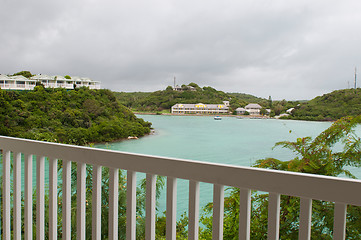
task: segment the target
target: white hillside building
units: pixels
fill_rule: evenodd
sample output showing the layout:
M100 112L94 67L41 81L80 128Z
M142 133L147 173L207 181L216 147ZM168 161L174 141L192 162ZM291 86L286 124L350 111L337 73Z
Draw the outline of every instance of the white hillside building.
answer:
M246 106L245 107L246 111L249 112L250 115L259 115L260 113L260 111L262 108L259 104L251 103Z
M88 87L91 89L100 89L100 82L91 80L92 79L81 77L71 77L71 79L67 79L62 76L51 76L39 74L29 78L20 75L18 76L14 76L0 75L0 88L10 90L33 90L36 85L36 82L41 82L45 88L57 88L74 89L74 87L84 87L82 86Z

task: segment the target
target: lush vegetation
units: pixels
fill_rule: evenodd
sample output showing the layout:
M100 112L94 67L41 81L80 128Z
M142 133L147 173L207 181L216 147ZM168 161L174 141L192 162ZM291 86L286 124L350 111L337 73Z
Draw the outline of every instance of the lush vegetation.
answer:
M30 71L19 71L21 72L14 73L13 76L19 76L19 75L23 76L27 78L29 78L33 76Z
M226 93L222 92L210 87L205 87L201 88L197 85L193 83L194 84L189 84L195 86L195 91L188 90L187 86L183 86L184 91L174 91L169 85L164 91L158 91L151 93L124 93L116 94L117 99L126 106L136 110L143 111L161 111L165 109L169 110L172 106L178 103L201 103L208 104L212 103L217 104L221 104L225 101L229 101L229 97Z
M81 88L73 90L57 89L46 89L40 84L32 91L10 91L0 90L0 135L4 135L31 139L80 145L91 143L116 140L130 136L142 136L150 132L150 123L138 118L128 109L120 104L110 90L91 90L87 88ZM126 177L124 171L119 171L119 239L125 239L126 211ZM108 236L109 189L109 168L102 168L102 175L102 225L102 236ZM137 239L144 239L145 223L145 179L137 188ZM87 166L86 189L86 225L87 239L91 239L92 215L92 166ZM76 191L76 163L72 163L72 196L71 201L72 207L76 209L77 198ZM49 212L48 200L49 196L46 192L45 197L45 233L49 232L49 224L48 220ZM58 238L62 238L62 208L60 203L58 209ZM76 211L72 211L72 238L76 238ZM164 184L163 178L157 177L157 197L159 197L160 191ZM61 182L58 187L58 203L62 202ZM62 175L62 160L58 160L58 174ZM0 202L2 202L2 179L0 175ZM33 221L36 224L36 214L34 210ZM35 190L33 206L36 206ZM0 164L2 161L2 154L0 154ZM32 231L35 239L36 231ZM1 213L3 205L1 204L0 209ZM47 233L44 239L48 239ZM24 224L22 227L24 232Z
M361 116L356 117L346 117L337 121L329 128L313 139L309 137L300 138L293 142L286 141L277 143L275 147L279 146L290 149L298 155L294 159L287 161L281 161L273 158L269 158L257 161L254 167L266 168L271 169L324 175L331 176L344 176L355 177L346 168L350 166L357 167L361 167L361 140L353 131L354 127L361 122ZM334 204L329 202L320 201L314 200L312 212L312 239L333 239L333 222ZM289 196L281 196L281 203L280 228L280 239L298 239L299 212L300 205L299 198ZM267 220L268 194L257 192L253 192L252 196L251 239L267 239ZM224 239L238 239L239 192L239 189L233 188L228 189L230 194L225 200ZM361 208L354 206L348 206L347 215L347 239L361 239ZM201 232L201 239L211 239L212 217L212 204L210 203L205 208L205 213L201 219L205 227ZM339 151L334 148L336 144L342 144L343 149Z
M361 114L361 89L360 88L356 89L347 89L334 91L330 93L319 96L305 103L303 103L296 107L292 114L289 118L293 119L325 121L336 120L342 117L347 116L356 116Z
M97 142L102 142L118 140L130 136L142 136L150 132L150 123L136 117L130 110L118 103L112 92L108 90L91 90L86 88L82 88L73 90L59 89L45 89L41 86L36 86L34 91L5 91L0 89L0 135L10 136L31 139L82 145Z
M201 103L206 104L221 104L225 101L230 101L230 110L233 114L238 107L244 107L250 103L259 103L264 109L269 108L273 110L272 113L277 115L292 107L294 107L300 102L290 102L285 100L281 101L272 101L272 98L267 99L259 98L248 94L240 93L226 93L222 91L219 91L211 87L199 87L196 83L191 83L188 85L182 85L182 91L175 91L170 85L164 90L148 93L141 92L125 93L127 92L114 93L119 102L135 111L162 112L167 111L169 112L172 106L178 103L189 104Z

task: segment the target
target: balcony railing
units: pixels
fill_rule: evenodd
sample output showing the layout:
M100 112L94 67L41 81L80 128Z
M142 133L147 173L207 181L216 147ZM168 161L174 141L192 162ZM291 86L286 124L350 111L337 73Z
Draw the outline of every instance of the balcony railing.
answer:
M310 239L311 229L312 199L335 202L334 231L334 239L345 239L346 217L347 204L361 206L361 181L314 175L278 171L168 158L126 153L107 150L28 140L0 136L0 146L3 156L3 205L2 222L4 239L11 239L11 228L15 239L21 239L21 190L21 159L23 155L25 163L24 210L25 239L32 239L33 233L32 205L33 181L32 183L33 156L36 156L36 233L37 239L44 239L45 234L49 234L49 239L57 239L57 197L57 186L58 182L57 159L63 160L62 225L62 239L71 239L71 231L75 231L78 239L85 239L85 175L86 165L93 165L92 226L92 239L101 239L101 167L106 167L110 168L109 195L109 239L118 239L118 207L119 169L127 170L127 206L126 237L131 240L135 239L136 229L136 172L146 173L146 239L155 239L156 187L156 175L167 176L166 239L176 239L176 200L177 178L189 180L189 214L188 239L198 239L199 205L199 182L213 183L213 239L223 239L224 191L224 186L230 186L240 188L240 202L239 239L250 239L250 228L251 190L257 190L269 192L268 227L268 239L279 239L280 196L284 195L300 197L300 210L299 239ZM71 229L71 161L77 162L77 229ZM44 162L49 160L49 232L44 233L44 194ZM10 181L13 175L13 202L11 196ZM10 206L13 206L13 223L11 223ZM11 174L11 160L13 164L13 173ZM13 160L10 157L12 152Z

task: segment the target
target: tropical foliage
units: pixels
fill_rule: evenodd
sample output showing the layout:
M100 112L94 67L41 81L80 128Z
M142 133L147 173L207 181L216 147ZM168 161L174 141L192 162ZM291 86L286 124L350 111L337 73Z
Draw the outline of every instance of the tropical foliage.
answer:
M277 143L274 147L283 147L291 150L297 155L294 159L287 161L282 161L272 158L258 160L254 167L273 169L331 176L343 176L354 177L347 167L361 167L361 142L359 137L355 134L354 129L361 121L361 116L356 117L347 117L340 119L314 139L307 137L298 139L294 142L285 141ZM299 198L288 196L281 196L281 203L280 228L280 239L298 239L299 212ZM312 239L332 239L333 227L333 203L313 200L312 225ZM252 196L251 239L267 239L267 219L268 195L260 192L253 192ZM230 188L228 197L225 200L224 239L238 239L239 192L239 189L234 188ZM349 206L347 213L347 239L361 239L361 207ZM211 239L211 235L212 219L211 215L212 209L212 202L205 207L205 213L201 219L204 227L201 232L201 239Z
M21 72L14 73L13 76L18 76L19 75L23 76L27 78L29 78L33 76L30 71L19 71Z
M252 95L243 93L226 93L222 91L219 91L211 87L200 87L195 83L191 83L187 85L182 85L181 91L176 91L169 85L165 90L153 92L133 92L129 93L125 92L114 93L119 102L135 111L144 112L169 112L172 106L178 103L189 104L203 103L204 104L223 104L223 101L230 101L230 112L236 115L236 108L243 107L250 103L258 103L263 107L261 113L266 113L266 109L271 109L271 116L278 115L293 107L295 107L301 102L297 101L288 101L284 100L280 101L272 101L271 97L267 99L256 97Z
M305 103L303 103L296 107L292 114L291 119L311 120L318 120L316 121L325 120L336 120L342 117L347 116L356 116L361 114L361 89L360 88L356 89L347 89L334 91L330 93L319 96Z
M136 93L126 93L116 94L118 100L126 106L136 110L145 111L161 111L165 109L169 109L177 103L201 103L208 104L212 103L217 104L221 104L225 101L229 101L229 97L226 93L222 92L210 87L205 87L201 88L197 85L193 83L190 85L196 86L194 91L189 90L187 86L183 86L184 91L174 91L172 87L167 87L166 90L153 92L154 93L142 93L144 94Z
M211 87L200 87L195 83L189 83L191 84L181 86L182 91L176 91L169 85L165 90L153 92L151 93L141 92L125 93L127 92L114 93L119 102L135 111L141 111L160 112L165 110L169 111L172 106L178 103L191 104L199 103L208 104L223 104L223 101L230 101L230 109L232 113L239 107L244 107L249 103L259 103L264 109L276 107L274 111L278 114L285 111L290 108L295 106L300 102L292 102L284 100L282 101L275 101L272 107L272 100L265 99L256 97L252 95L241 93L226 93L222 91L219 91ZM194 87L192 89L188 86Z
M33 91L10 91L0 90L0 135L10 136L31 139L82 145L88 144L94 142L103 142L116 140L133 136L142 136L150 132L150 123L136 117L130 110L118 103L112 92L108 90L91 90L87 88L82 88L73 90L45 88L37 85Z

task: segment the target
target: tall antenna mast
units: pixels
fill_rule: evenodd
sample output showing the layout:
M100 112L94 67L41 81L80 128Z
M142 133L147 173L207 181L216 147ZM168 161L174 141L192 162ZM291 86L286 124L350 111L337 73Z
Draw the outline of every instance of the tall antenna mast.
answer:
M354 86L355 90L357 86L356 82L357 84L357 69L355 66L355 75Z
M176 86L176 77L174 75L174 89Z

